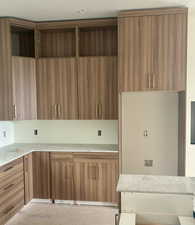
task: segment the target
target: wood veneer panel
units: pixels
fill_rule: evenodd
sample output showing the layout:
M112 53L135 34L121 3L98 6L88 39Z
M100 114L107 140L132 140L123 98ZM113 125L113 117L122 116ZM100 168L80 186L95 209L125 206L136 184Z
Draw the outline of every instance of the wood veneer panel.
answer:
M75 29L66 30L62 29L60 30L45 30L40 32L40 57L72 57L76 56L76 46Z
M29 154L23 157L24 161L24 178L25 186L24 184L25 188L25 204L26 204L32 200L33 196L33 164L32 153Z
M59 200L74 200L74 194L75 196L74 189L74 180L73 182L74 174L73 161L72 154L70 153L51 153L51 165L52 193L52 199Z
M51 195L50 188L50 159L49 152L33 152L33 198L48 199L50 199Z
M117 58L112 56L113 57L80 57L78 61L78 85L79 107L79 119L117 119L117 78L116 80L117 74Z
M11 63L11 48L10 41L11 37L10 36L10 32L9 21L5 19L0 19L0 70L0 106L1 104L0 111L0 120L12 120L13 116L13 112L12 85Z
M15 114L14 119L19 120L32 120L37 118L37 114L36 93L36 69L35 60L34 58L24 57L12 57L12 65L13 87L13 99L15 106Z
M37 68L37 89L38 115L38 119L78 119L78 115L77 92L77 81L76 62L75 58L44 58L42 59L38 59ZM58 105L58 109L56 109L56 105Z
M116 25L111 27L103 27L85 28L81 28L79 34L79 55L82 56L108 56L117 55L117 29Z
M118 195L116 192L116 187L118 179L118 159L107 159L83 158L75 155L74 160L74 167L75 175L74 180L75 186L76 200L89 201L94 201L107 202L118 203Z

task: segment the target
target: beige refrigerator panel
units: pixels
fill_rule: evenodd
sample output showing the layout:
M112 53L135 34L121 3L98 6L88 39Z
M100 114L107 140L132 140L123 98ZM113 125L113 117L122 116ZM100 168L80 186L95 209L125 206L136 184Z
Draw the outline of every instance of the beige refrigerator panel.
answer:
M177 175L178 149L178 94L170 92L160 92L157 91L153 92L134 92L122 93L122 173L131 174L142 174L165 175Z

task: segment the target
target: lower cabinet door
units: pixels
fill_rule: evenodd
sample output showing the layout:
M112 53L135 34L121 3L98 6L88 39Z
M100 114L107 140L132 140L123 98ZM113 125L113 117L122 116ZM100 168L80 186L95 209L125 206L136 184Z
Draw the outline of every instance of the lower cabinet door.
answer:
M51 175L52 183L52 199L57 200L74 200L74 195L73 170L73 161L72 154L66 153L51 153L51 171L52 177Z
M106 155L100 155L88 156L79 156L74 158L74 167L75 177L74 181L75 185L75 195L76 200L87 201L96 201L103 202L118 203L118 192L117 194L116 189L118 178L118 159L110 158L106 159Z
M48 152L33 152L33 198L44 199L49 199L51 198L50 187L50 153Z

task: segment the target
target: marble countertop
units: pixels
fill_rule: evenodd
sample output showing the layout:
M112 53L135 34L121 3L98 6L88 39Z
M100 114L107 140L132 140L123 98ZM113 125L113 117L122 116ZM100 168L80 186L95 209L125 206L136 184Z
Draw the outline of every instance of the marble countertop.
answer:
M127 192L148 193L154 193L175 194L182 194L193 195L194 191L192 186L192 182L190 178L186 177L170 176L162 176L142 175L127 175L121 174L119 180L117 187L117 191L120 192Z
M18 144L14 144L3 147L0 148L0 166L2 166L29 153L35 151L60 152L108 152L117 153L118 151L118 147L117 145L99 144L37 144L28 144L16 143Z

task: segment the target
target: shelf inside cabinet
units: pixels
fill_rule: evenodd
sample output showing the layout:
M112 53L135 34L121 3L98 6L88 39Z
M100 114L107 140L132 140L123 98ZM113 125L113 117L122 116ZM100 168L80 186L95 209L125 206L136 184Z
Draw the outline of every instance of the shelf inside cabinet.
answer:
M30 29L28 29L16 26L11 26L11 33L12 51L12 56L32 57L36 56L35 55L34 35L34 30Z
M103 27L90 27L80 28L79 31L79 55L82 56L113 56L117 55L117 26L105 26Z
M75 29L73 28L69 29L59 29L45 30L41 30L40 33L40 42L39 57L75 57L76 55L76 36Z

